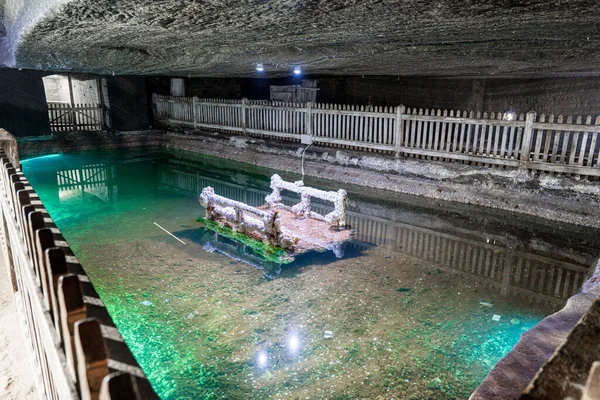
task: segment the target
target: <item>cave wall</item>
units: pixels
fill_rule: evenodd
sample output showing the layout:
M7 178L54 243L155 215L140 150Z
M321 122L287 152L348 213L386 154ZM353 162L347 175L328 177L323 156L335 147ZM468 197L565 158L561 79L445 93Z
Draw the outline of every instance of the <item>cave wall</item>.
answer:
M16 136L35 136L46 135L50 133L49 121L43 82L42 77L46 74L35 71L1 70L0 73L0 126Z
M539 113L551 113L569 115L596 115L600 114L600 77L547 78L527 79L452 79L430 78L367 78L352 77L348 78L320 78L318 85L320 89L317 98L319 102L347 104L368 104L388 106L403 104L408 107L469 110L495 112L504 111L511 107L520 113L533 110Z
M569 115L600 115L600 77L581 77L577 78L555 78L533 79L487 80L485 87L484 106L487 111L499 111L504 110L511 105L519 112L525 112L529 110L533 110L539 113L549 113Z
M118 131L128 131L148 129L150 127L149 112L148 92L146 86L146 77L133 76L106 77L112 125L111 128Z
M317 102L322 103L392 106L403 104L408 107L503 112L511 107L519 113L533 110L539 113L551 113L569 115L600 115L600 77L545 78L527 79L477 79L405 77L317 77L311 76L306 78L318 80ZM217 79L203 78L185 78L186 95L213 98L230 98L269 99L269 85L289 85L302 83L300 78L262 79L240 78ZM164 77L148 78L150 92L169 95L169 77Z

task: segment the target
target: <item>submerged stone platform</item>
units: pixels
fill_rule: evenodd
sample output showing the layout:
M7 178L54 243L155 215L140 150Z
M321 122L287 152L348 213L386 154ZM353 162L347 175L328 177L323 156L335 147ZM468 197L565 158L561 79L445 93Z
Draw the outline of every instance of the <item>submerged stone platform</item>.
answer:
M276 174L271 177L272 194L265 196L265 206L255 207L218 195L212 187L205 187L200 196L200 203L206 210L206 217L201 220L207 227L233 239L243 242L254 249L256 253L261 255L267 260L273 262L288 263L294 260L297 255L311 251L321 251L332 250L338 259L343 256L343 244L351 239L352 232L346 224L346 209L348 202L346 190L325 191L305 186L303 182L286 182ZM333 203L333 208L322 203L318 207L330 212L321 214L312 210L311 197L327 202ZM296 202L293 198L283 198L282 194L283 190L299 195L300 202L291 206L285 204Z
M278 214L281 220L281 230L283 234L298 240L290 251L294 257L304 252L329 250L334 252L338 258L343 256L343 244L351 240L353 231L347 228L340 230L331 227L327 222L303 216L299 217L292 212L284 209L279 209Z

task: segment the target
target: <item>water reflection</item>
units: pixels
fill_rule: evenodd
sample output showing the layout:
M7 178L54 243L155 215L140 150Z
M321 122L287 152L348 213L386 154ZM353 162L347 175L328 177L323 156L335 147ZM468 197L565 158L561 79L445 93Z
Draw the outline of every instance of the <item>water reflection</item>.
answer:
M504 221L502 226L482 227L481 232L472 221L465 223L463 219L424 213L386 205L352 195L348 215L349 224L358 231L354 240L338 252L342 255L344 250L356 253L366 249L379 253L392 264L406 256L418 257L440 270L477 278L481 282L504 295L529 299L539 304L551 304L558 308L572 295L577 292L587 277L593 260L594 250L582 244L576 252L568 248L572 242L561 248L560 235L555 238L520 237L519 228L514 228L509 221ZM201 158L189 159L161 153L104 158L106 162L81 163L74 168L60 168L51 173L55 174L59 201L86 201L86 197L92 196L109 205L117 204L118 182L118 171L122 165L151 160L154 190L171 192L197 199L203 187L212 186L217 194L255 206L264 205L264 199L271 191L266 177L221 170L209 170L208 163ZM238 242L225 238L211 231L203 229L198 240L207 251L216 251L231 258L264 270L267 277L274 277L280 274L281 265L266 261ZM323 215L332 211L332 207L316 200L311 204L314 210ZM298 203L299 197L284 193L283 202L289 206ZM322 261L323 257L311 257L304 257L311 263ZM68 156L64 156L64 165L72 165ZM293 265L301 265L304 261L300 258ZM35 166L44 168L39 159ZM198 204L198 215L202 210Z
M204 250L210 253L216 251L234 260L239 261L264 271L265 276L272 279L278 276L281 271L282 264L269 261L256 252L251 248L240 242L228 238L206 228L200 228L200 238L197 242L202 246Z
M506 226L491 234L473 230L473 226L462 227L429 215L421 215L351 197L348 218L349 224L358 231L356 239L347 246L359 249L375 247L377 252L384 253L390 264L407 255L420 258L445 271L477 277L489 287L500 291L502 295L527 298L542 304L562 305L566 299L577 292L588 275L592 261L591 255L580 264L566 259L560 248L553 251L552 244L536 241L526 242L510 233ZM218 176L199 173L198 169L202 165L189 160L177 160L159 167L159 190L173 191L196 198L204 186L212 186L217 194L256 206L264 205L264 197L271 193L267 181L247 178L227 180L227 175ZM332 206L313 201L312 206L316 212L324 215L332 211ZM283 195L283 201L288 207L298 202L297 198ZM539 251L532 251L532 247Z
M163 398L376 398L464 398L523 333L578 289L598 248L598 235L582 234L556 225L537 228L521 218L495 217L495 213L470 207L465 213L449 207L431 208L350 193L349 223L358 229L357 240L349 244L341 261L331 252L307 254L282 267L278 279L266 280L247 264L279 273L280 265L267 266L248 249L201 227L196 218L204 213L196 198L203 186L211 185L219 194L260 206L269 192L269 171L259 175L246 172L247 166L211 159L183 157L177 154L154 157L116 153L110 156L82 154L55 158L53 162L30 162L25 172L85 267L136 357ZM86 179L96 184L120 188L110 205L96 195L61 197L59 183L69 190L79 190L82 174L69 171L102 166L115 172ZM154 220L186 242L184 246L153 226ZM313 203L322 214L331 210L325 204ZM290 204L299 201L291 195L284 200ZM551 307L531 307L530 301ZM72 178L61 184L58 175ZM321 181L310 185L327 188Z
M94 196L103 202L111 205L115 202L118 191L115 181L116 169L115 165L108 165L103 163L99 164L84 165L78 168L55 171L58 185L58 193L60 201L71 201L79 199L83 199L88 195Z

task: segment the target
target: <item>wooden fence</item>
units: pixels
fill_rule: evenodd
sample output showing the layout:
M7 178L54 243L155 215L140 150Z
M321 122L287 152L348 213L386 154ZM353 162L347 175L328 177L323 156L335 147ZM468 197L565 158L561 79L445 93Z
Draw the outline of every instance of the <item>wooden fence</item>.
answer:
M21 171L18 158L11 152L4 152L17 141L13 138L1 141L0 160L0 206L2 217L0 232L2 252L9 274L15 301L22 317L25 334L36 374L36 384L41 399L156 399L156 395L118 331L89 279L37 195Z
M104 111L101 104L76 104L72 105L68 103L47 102L51 132L57 132L80 131L99 131L104 129Z
M490 166L498 166L573 175L580 177L600 177L599 159L600 155L600 118L545 115L538 115L534 112L518 115L503 113L488 113L460 111L411 109L403 107L382 107L326 104L306 104L240 100L221 100L162 96L154 94L153 99L155 116L160 121L172 125L270 137L307 143L318 143L333 146L445 161L458 161Z
M428 261L432 266L477 279L487 286L497 288L503 295L524 298L538 304L549 304L555 307L562 306L569 297L578 292L590 270L589 266L559 260L546 256L510 249L504 246L435 230L396 220L395 216L385 219L363 212L371 207L357 207L350 206L347 212L347 223L358 230L355 242L349 245L358 248L371 248L376 245L375 251L380 251L391 257L408 255ZM265 204L265 197L271 193L269 187L251 187L204 176L189 170L185 164L179 165L175 163L159 170L160 189L174 191L196 199L200 194L203 187L210 186L219 194L256 207ZM312 201L311 208L323 215L332 211L334 207L317 201ZM291 207L298 202L297 198L283 196L283 203Z

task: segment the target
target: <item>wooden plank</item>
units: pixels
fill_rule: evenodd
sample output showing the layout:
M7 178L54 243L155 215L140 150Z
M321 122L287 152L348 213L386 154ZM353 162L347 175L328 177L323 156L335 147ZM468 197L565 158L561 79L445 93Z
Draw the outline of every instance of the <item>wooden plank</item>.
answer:
M247 132L252 133L264 135L284 138L289 139L293 139L300 140L300 135L288 133L279 132L275 132L266 130L258 129L248 129ZM312 141L321 140L324 138L318 137L314 137Z
M100 322L97 318L89 318L77 321L74 325L75 333L74 338L76 358L78 383L81 390L81 396L82 400L98 400L102 380L108 375L108 360L105 343L101 333Z
M432 150L415 149L407 147L403 147L401 151L404 153L421 155L423 156L442 157L459 160L485 163L518 167L520 163L516 160L492 157L472 155L461 153L451 153Z
M98 400L141 400L141 396L135 378L130 374L122 372L113 372L105 377L102 382Z
M421 135L424 122L424 120L418 120L417 123L417 128L416 147L418 148L422 148ZM423 115L423 109L419 109L419 115Z
M554 164L555 163L557 162L559 150L559 144L561 139L563 135L563 133L560 129L556 129L554 133L554 137L550 162ZM562 125L563 119L563 115L559 115L558 118L558 123Z
M86 318L86 306L83 300L83 295L80 282L76 275L70 274L59 276L57 290L58 312L61 329L61 338L65 350L67 366L72 379L76 381L76 366L74 344L74 324L78 321Z
M395 150L395 147L390 145L386 145L367 142L363 142L347 141L339 139L330 138L322 137L314 137L313 142L325 143L343 145L347 145L355 147L360 147L372 149L376 150L393 151Z
M573 165L574 164L577 157L577 152L580 136L580 132L576 130L573 134L569 156L569 164ZM582 120L582 116L578 116L576 120L576 125L581 125Z
M583 136L581 142L580 148L578 152L578 162L579 166L583 166L585 160L588 141L590 134L589 132L583 132ZM588 115L585 120L586 125L591 125L591 115ZM592 136L595 133L591 133Z
M528 112L526 116L525 127L524 127L522 139L520 148L521 150L520 159L522 162L529 161L531 149L531 143L533 131L533 126L536 116L536 112Z
M587 159L588 159L587 166L591 167L594 166L594 161L596 162L596 164L600 164L599 160L600 156L600 153L597 158L596 156L596 160L594 160L594 159L594 155L596 151L596 147L598 136L600 136L600 133L593 133ZM600 125L600 116L598 116L595 120L595 124L596 126Z
M550 163L530 161L526 163L526 168L538 170L543 171L548 171L564 173L585 175L596 176L600 176L600 168L596 167L591 167L575 165L563 164L554 164Z
M600 126L592 125L582 125L581 122L572 125L568 118L566 124L561 122L553 123L548 122L544 123L538 122L533 124L536 129L558 130L563 131L593 132L600 132ZM572 116L570 116L571 120L572 122Z
M571 140L571 132L572 131L568 130L564 132L563 139L561 155L560 163L563 164L567 164L568 160L567 158L568 152L569 144ZM567 124L571 124L572 122L572 117L570 114L567 118Z
M533 161L537 161L540 159L541 149L544 133L544 129L537 129L533 128L534 130L533 134L532 139L534 142L534 150ZM545 114L541 114L539 118L540 123L541 122L545 122Z
M516 120L511 121L505 120L493 120L487 118L487 113L485 113L483 119L479 118L480 117L474 118L450 117L436 116L434 115L428 116L420 114L416 115L407 115L405 120L428 121L451 123L457 123L478 124L484 126L492 125L497 126L517 126L524 127L524 121Z

